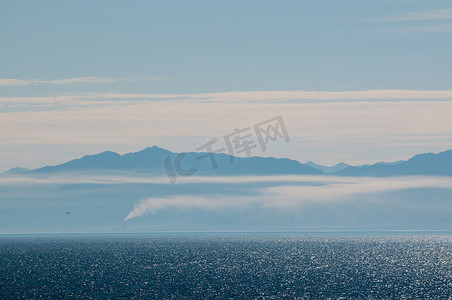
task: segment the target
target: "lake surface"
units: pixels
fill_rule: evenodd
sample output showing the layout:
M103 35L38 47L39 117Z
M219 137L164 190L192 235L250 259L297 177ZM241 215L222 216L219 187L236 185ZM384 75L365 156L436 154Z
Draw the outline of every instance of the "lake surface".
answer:
M155 233L151 234L109 235L60 235L0 236L0 299L61 298L117 298L168 298L172 299L195 298L303 299L334 298L436 298L447 299L452 297L452 233L218 233Z

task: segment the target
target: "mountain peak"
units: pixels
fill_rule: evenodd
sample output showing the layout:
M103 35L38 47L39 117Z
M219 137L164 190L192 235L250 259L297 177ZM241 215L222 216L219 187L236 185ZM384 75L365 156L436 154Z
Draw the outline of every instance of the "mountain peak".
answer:
M156 145L155 145L151 147L148 147L138 152L145 151L157 151L161 150L168 151L168 150L161 148Z
M28 170L30 169L19 167L14 167L16 168L12 168L4 172L3 174L16 174L25 173L31 170Z
M171 151L161 148L155 145L154 146L145 148L145 149L135 152L133 152L122 155L127 157L127 156L154 155L168 155L173 154Z
M349 165L342 162L337 164L333 166L326 166L318 164L312 161L309 161L304 164L306 165L319 170L327 174L329 174L347 168Z
M86 155L81 158L84 159L88 159L97 158L95 159L102 158L116 157L121 156L118 153L111 151L103 151L103 152L96 154L90 155Z

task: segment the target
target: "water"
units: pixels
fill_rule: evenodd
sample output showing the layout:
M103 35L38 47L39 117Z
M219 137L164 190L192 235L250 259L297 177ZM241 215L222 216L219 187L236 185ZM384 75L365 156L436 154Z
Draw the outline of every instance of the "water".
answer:
M447 234L242 234L197 234L102 235L54 236L0 236L0 298L8 299L55 298L125 298L168 298L173 299L194 298L307 299L330 298L429 298L452 299L452 235Z

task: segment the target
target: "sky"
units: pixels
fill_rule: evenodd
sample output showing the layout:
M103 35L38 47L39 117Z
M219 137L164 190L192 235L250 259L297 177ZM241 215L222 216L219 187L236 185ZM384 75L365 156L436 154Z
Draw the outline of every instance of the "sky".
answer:
M277 116L283 116L291 141L277 140L264 151L255 151L253 155L283 157L331 165L340 162L355 164L406 159L418 153L452 150L452 4L449 0L279 1L44 1L1 1L0 6L0 172L13 167L35 168L62 163L71 159L108 150L124 153L136 151L154 145L177 152L192 151L214 138L220 139L235 130L249 127Z

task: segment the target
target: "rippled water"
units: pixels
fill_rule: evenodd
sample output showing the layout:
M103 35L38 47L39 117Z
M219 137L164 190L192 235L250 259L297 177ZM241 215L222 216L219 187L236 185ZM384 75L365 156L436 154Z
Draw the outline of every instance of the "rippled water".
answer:
M0 298L175 298L293 298L308 299L313 298L423 298L427 297L447 299L452 297L452 235L447 234L269 234L211 234L96 235L62 236L0 236Z

